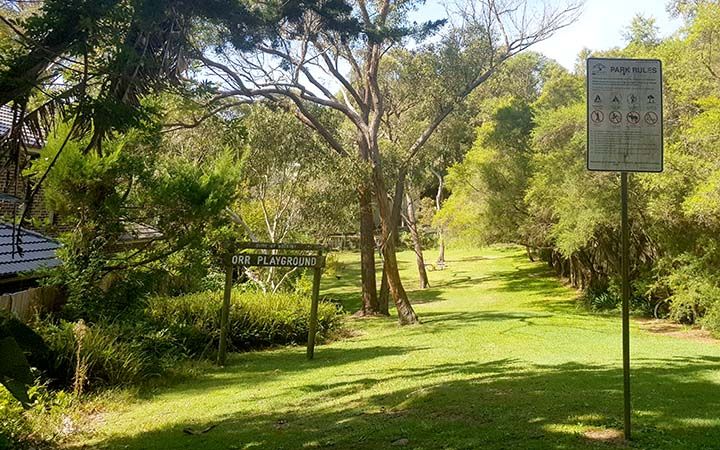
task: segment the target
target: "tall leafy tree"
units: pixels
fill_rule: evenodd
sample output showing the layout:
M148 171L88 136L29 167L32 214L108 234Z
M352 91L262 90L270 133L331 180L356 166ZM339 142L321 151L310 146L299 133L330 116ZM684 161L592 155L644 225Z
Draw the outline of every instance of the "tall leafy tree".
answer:
M368 167L368 181L359 186L362 240L369 243L371 191L377 205L382 227L381 246L387 273L388 286L402 324L416 323L417 319L399 276L395 252L393 206L389 196L380 136L388 102L380 83L379 74L383 59L391 48L416 42L439 29L441 22L414 24L408 20L408 13L421 2L384 0L371 1L359 0L353 3L353 16L359 19L360 33L356 36L344 36L312 19L299 23L287 23L280 31L280 41L257 46L251 53L219 45L216 53L202 58L206 66L225 82L216 99L265 98L284 105L306 124L317 131L338 154L354 158ZM438 59L435 63L438 72L444 74L446 83L437 85L435 107L424 120L410 144L405 148L401 168L412 161L446 118L479 86L489 79L506 60L549 36L558 29L573 21L578 11L578 5L556 8L531 6L529 2L519 0L467 2L458 12L459 21L448 29L435 46ZM350 145L325 126L313 112L313 105L337 110L352 126L354 142ZM374 282L364 276L366 310L375 308ZM370 276L373 258L367 245L363 245L363 273ZM340 92L330 89L325 76L341 87Z
M241 50L247 50L259 44L274 41L281 26L302 23L310 12L318 24L343 34L357 31L357 21L350 16L350 7L342 0L325 0L248 2L231 0L194 1L154 0L46 0L38 10L28 16L7 13L0 15L4 30L12 39L11 44L2 47L0 57L0 105L12 102L14 123L10 132L0 138L0 152L21 164L25 148L24 129L42 136L58 117L71 124L66 140L72 139L85 142L85 151L92 149L102 153L103 143L117 133L125 132L149 120L158 120L160 113L143 101L147 96L160 91L178 91L186 96L201 95L208 86L195 83L187 76L202 53L197 44L207 36L207 29L213 29L225 44ZM34 186L27 190L25 204L31 204L45 176L39 176ZM25 2L8 0L5 4L9 11L21 10Z

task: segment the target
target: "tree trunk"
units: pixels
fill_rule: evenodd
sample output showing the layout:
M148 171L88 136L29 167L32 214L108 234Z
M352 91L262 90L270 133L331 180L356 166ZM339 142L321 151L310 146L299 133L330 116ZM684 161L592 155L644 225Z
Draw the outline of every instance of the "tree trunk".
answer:
M381 247L385 262L389 291L395 303L400 325L414 324L420 322L410 303L400 278L396 256L396 250L395 241L393 237L396 227L393 226L392 209L388 198L377 149L373 153L373 162L372 175L382 224L382 236Z
M530 247L531 246L527 245L525 246L528 259L532 262L535 262L535 260Z
M389 299L390 295L388 283L387 278L387 270L383 262L383 269L382 273L381 284L378 298L379 306L379 313L385 315L389 315Z
M409 193L406 191L407 213L407 220L414 246L414 251L416 255L416 260L419 278L419 285L420 289L426 289L430 286L425 266L421 239L418 230L414 203Z
M438 230L438 238L439 252L436 264L441 271L445 267L445 244L443 231L441 226ZM438 178L438 187L435 200L436 202L436 212L440 211L442 203L442 196L444 185L444 179L443 175L439 172L431 168L432 173Z
M402 199L405 188L405 177L406 175L404 170L399 171L393 199L392 212L393 234L395 237L396 246L399 241L397 237L399 234L399 228L401 213ZM384 263L384 257L383 260L383 268L380 291L379 298L380 312L383 314L389 315L389 297L390 295L387 277L387 270Z
M362 304L362 311L363 315L369 315L382 313L378 301L377 292L375 266L374 218L372 206L372 199L370 190L368 186L364 186L359 192L360 214L360 242L361 264Z

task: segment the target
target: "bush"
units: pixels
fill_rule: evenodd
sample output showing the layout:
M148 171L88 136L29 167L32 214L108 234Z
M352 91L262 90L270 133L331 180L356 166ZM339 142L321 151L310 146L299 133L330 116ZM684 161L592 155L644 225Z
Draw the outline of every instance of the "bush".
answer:
M309 298L295 294L283 293L270 294L247 292L233 290L232 296L229 337L231 350L247 350L279 345L304 343L307 338L310 304ZM215 291L188 295L177 297L155 297L149 300L148 313L156 327L168 330L189 354L196 356L206 354L209 349L214 349L214 345L219 338L220 314L223 291ZM318 312L318 336L322 339L339 326L340 320L336 306L321 301Z
M588 307L593 311L604 311L613 310L621 306L621 298L616 293L607 289L602 291L588 290L585 294L585 301Z
M689 255L684 256L668 261L663 261L658 270L660 272L657 280L653 287L655 291L664 293L668 301L669 311L668 317L672 320L680 323L691 324L699 323L714 332L720 332L720 284L716 272L709 270L707 262Z
M701 322L703 327L711 331L714 336L720 338L720 298L712 304L703 318Z
M212 291L175 297L154 297L149 299L144 310L136 311L133 316L125 315L121 321L111 322L101 321L86 326L83 322L38 322L37 330L49 347L51 354L46 374L55 377L56 384L67 387L74 385L78 395L87 387L134 385L161 374L181 360L193 357L205 357L216 350L219 337L222 291ZM310 302L307 297L296 294L267 294L235 290L232 297L229 340L231 351L249 350L278 345L306 343L308 330ZM340 325L340 316L335 306L321 301L318 313L318 339L324 339Z
M147 324L117 323L99 323L89 326L80 325L62 320L59 324L45 323L39 326L39 331L51 349L53 356L54 372L59 378L60 385L69 386L75 382L76 377L82 377L80 392L84 386L96 387L100 385L115 386L136 384L152 375L159 374L163 368L163 359L170 349L175 348L175 342L169 345L156 337L157 332L148 328ZM78 367L82 373L77 375Z
M622 281L615 278L603 282L599 282L585 290L584 295L585 304L591 311L605 311L620 310L622 307ZM646 293L647 288L642 278L631 281L630 292L630 307L631 311L644 315L649 315L653 313L654 304Z
M23 449L46 448L51 444L57 444L59 439L68 433L68 424L72 423L72 415L74 415L72 397L67 393L60 391L55 393L47 389L46 385L35 385L30 388L29 392L32 403L28 409L24 409L18 401L13 398L9 391L0 386L0 449Z

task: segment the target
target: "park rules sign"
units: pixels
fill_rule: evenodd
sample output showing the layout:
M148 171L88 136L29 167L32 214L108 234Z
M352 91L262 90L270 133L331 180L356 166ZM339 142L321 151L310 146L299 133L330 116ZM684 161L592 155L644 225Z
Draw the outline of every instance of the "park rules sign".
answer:
M660 60L640 59L624 59L591 58L587 60L587 169L594 171L646 172L663 172L662 68Z

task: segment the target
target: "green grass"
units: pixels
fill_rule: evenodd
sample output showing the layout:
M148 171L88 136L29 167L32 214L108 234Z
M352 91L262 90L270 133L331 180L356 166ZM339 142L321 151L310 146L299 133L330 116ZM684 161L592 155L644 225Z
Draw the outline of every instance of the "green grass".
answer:
M423 325L399 328L394 318L350 321L349 326L360 331L356 337L317 347L315 361L306 361L303 347L232 355L229 366L161 389L147 396L108 412L97 436L79 445L126 449L385 449L400 439L408 439L407 449L559 449L610 448L614 445L587 438L585 432L622 429L622 387L620 317L590 315L575 305L576 292L563 286L540 264L528 262L517 248L495 248L470 251L449 251L449 268L430 273L431 289L410 292ZM720 345L651 334L633 325L632 339L634 447L645 449L720 449ZM336 277L324 279L324 293L354 307L358 305L359 274L354 254L340 257L345 264ZM400 254L404 280L410 289L417 285L412 254ZM200 430L211 425L217 426L201 436L182 433L185 426Z

